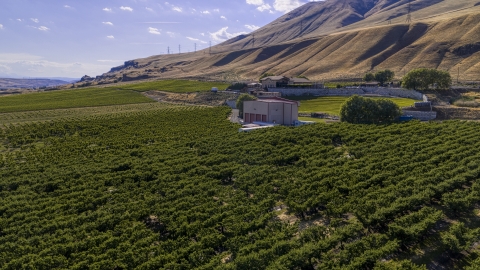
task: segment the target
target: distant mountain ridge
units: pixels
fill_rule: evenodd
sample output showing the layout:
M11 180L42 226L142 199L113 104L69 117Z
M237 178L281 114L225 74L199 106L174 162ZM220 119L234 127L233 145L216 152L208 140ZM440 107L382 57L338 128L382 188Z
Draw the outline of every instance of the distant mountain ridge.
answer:
M221 79L232 75L240 79L253 79L265 72L286 75L304 75L316 80L358 77L368 71L389 68L400 74L414 67L430 67L453 71L462 70L461 78L467 80L480 80L480 25L480 0L412 0L410 4L408 0L329 0L322 2L310 2L286 14L269 24L247 35L238 36L213 47L210 54L209 50L175 55L161 55L128 61L122 66L113 68L110 72L98 77L95 81L110 82L117 80L132 80L154 78L192 78ZM409 9L411 13L412 22L406 21Z
M57 80L41 78L42 79L33 79L11 78L0 78L0 90L17 89L35 88L46 87L50 87L63 85L67 84L72 81Z

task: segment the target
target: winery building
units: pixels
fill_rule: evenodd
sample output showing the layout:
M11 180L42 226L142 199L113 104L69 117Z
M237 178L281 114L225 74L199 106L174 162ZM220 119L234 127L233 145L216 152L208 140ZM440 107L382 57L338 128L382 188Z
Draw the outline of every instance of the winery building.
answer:
M272 123L289 126L294 125L295 121L298 121L298 112L299 102L281 98L277 97L268 98L251 101L245 101L243 107L243 115L244 123L262 122L267 123Z

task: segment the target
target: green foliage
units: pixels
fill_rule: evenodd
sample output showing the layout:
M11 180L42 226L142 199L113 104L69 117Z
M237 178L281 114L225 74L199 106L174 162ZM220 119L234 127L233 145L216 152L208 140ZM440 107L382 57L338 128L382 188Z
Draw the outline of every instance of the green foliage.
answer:
M303 78L309 80L307 79L309 78L304 75L299 75L295 77L298 78Z
M425 265L419 266L407 260L402 260L404 261L392 261L379 263L375 266L374 270L425 270L427 269Z
M435 85L435 89L449 89L452 84L452 80L451 76L448 72L435 69L419 68L421 69L415 69L406 74L402 81L402 86L408 89L421 90L427 90L431 87Z
M374 77L376 81L380 83L380 85L382 85L387 82L391 82L393 79L395 75L396 74L392 71L387 69L387 70L380 71L375 73Z
M227 87L229 88L226 89L237 90L242 90L246 88L247 88L247 84L243 83L235 83L233 84Z
M442 242L450 252L454 253L458 253L468 248L472 243L472 239L468 235L468 230L462 222L458 222L450 226L449 230L441 235Z
M275 74L271 73L267 73L269 72L262 74L259 79L260 80L266 77L275 76Z
M339 124L305 126L297 128L278 127L239 134L238 125L227 122L228 108L202 108L189 106L184 108L169 107L153 110L17 125L7 125L0 129L0 269L310 269L423 269L407 261L382 262L387 258L404 258L411 254L407 247L437 244L423 238L430 235L439 236L433 225L443 215L444 195L460 190L474 199L479 197L480 153L479 123L469 122L420 123L414 122L384 126ZM446 244L463 249L477 239L479 229L456 228L452 228L443 235ZM291 225L281 218L287 214L299 220ZM276 211L279 204L289 208L287 212Z
M249 101L258 99L256 97L248 94L241 94L238 98L236 102L236 108L239 109L239 114L242 118L243 114L243 105L244 101Z
M374 100L355 95L346 100L342 106L340 112L340 117L341 121L356 124L387 124L396 121L401 115L401 109L393 102L386 99L382 99Z
M370 73L366 73L363 79L366 82L370 82L375 80L375 76L374 74L369 72Z
M25 94L2 97L0 97L0 113L9 112L29 111L40 110L70 108L115 105L125 104L144 103L154 102L154 101L134 91L121 91L112 89L96 88L89 89L66 90L38 93Z
M155 90L168 92L181 93L198 92L202 92L211 91L212 87L216 87L220 90L226 89L230 84L221 82L200 81L182 80L162 80L158 81L152 81L139 83L127 84L116 86L110 88L117 89L125 90L142 91L148 91Z

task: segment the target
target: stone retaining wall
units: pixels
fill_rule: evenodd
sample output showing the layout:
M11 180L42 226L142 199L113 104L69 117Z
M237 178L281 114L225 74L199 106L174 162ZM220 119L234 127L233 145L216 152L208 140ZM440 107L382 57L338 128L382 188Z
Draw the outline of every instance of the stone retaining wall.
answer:
M404 110L403 113L404 116L411 116L415 119L417 119L423 121L428 121L433 120L437 118L437 112L435 111L412 111Z
M424 96L422 93L412 90L408 90L400 88L385 88L380 87L376 88L350 88L328 89L310 89L288 88L273 88L268 90L274 92L278 92L282 94L282 96L300 96L304 95L325 96L341 96L364 95L375 95L389 97L398 97L409 98L419 100L424 100Z

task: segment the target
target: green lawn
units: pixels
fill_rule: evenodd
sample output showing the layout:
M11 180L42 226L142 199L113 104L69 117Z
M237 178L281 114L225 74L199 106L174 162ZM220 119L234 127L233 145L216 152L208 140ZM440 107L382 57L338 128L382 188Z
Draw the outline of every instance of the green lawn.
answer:
M339 115L339 112L342 105L349 97L339 96L333 96L329 97L288 97L289 99L296 100L300 101L301 104L299 108L299 112L307 113L316 112L322 112L327 113L333 115ZM404 98L386 98L393 101L401 107L411 106L416 100ZM380 97L371 97L374 99L380 99Z
M298 117L298 120L303 121L312 121L318 123L326 123L326 119L315 118L311 117Z
M142 103L154 102L154 101L137 92L125 90L119 90L104 88L88 88L90 89L67 90L47 92L16 95L3 97L0 97L0 113L55 109L86 107Z
M157 90L161 91L181 93L190 92L195 92L210 91L212 87L216 87L220 90L226 89L230 84L227 83L211 82L191 81L187 80L162 80L158 81L144 82L136 84L129 84L109 87L109 88L126 90L143 91Z

